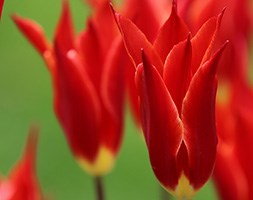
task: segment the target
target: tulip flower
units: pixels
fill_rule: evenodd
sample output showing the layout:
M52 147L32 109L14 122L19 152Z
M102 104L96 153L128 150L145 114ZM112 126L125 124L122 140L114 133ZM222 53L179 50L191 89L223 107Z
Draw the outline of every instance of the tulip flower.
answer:
M187 23L192 29L193 32L198 30L202 23L212 16L217 14L226 6L226 11L223 18L223 22L217 39L221 44L224 39L229 39L230 43L221 61L221 66L218 73L219 80L230 81L234 82L239 77L243 78L247 77L249 62L249 58L250 38L252 33L253 21L252 8L251 1L247 0L242 1L238 0L208 0L203 3L203 1L199 0L190 1L186 0L187 1L180 1L180 3L184 5L180 12Z
M173 2L171 14L160 30L158 35L153 44L149 42L143 33L128 19L117 13L114 13L128 53L133 62L136 67L136 85L140 100L140 105L142 113L142 125L152 167L157 178L164 188L179 198L185 199L193 196L195 192L201 188L211 175L215 160L217 140L216 136L215 115L215 100L217 83L216 74L218 63L226 43L214 53L214 46L215 40L223 13L208 20L192 39L183 20L178 16L175 1Z
M252 160L253 134L252 136L253 128L252 114L253 112L253 91L245 80L241 80L234 83L232 87L228 87L225 92L227 93L226 98L218 101L217 108L217 129L219 138L219 142L217 154L217 158L214 173L214 178L215 184L220 196L224 200L237 200L241 199L245 200L249 200L253 198L253 176L252 169L253 165Z
M123 16L130 18L135 25L144 33L149 41L153 42L158 32L160 26L164 22L168 15L169 8L172 7L168 1L160 0L152 1L154 0L124 0L117 8ZM131 63L125 50L124 46L120 46L117 52L121 52L121 65L126 71L126 91L128 95L130 104L130 108L133 114L135 121L138 126L140 125L140 113L139 109L138 96L136 91L134 78L135 70ZM109 5L109 0L86 0L87 3L96 11L100 9L102 4L106 3L107 1Z
M124 88L124 71L119 64L120 60L113 57L119 54L117 50L121 44L120 40L115 37L118 34L112 13L108 4L103 4L93 16L87 21L87 29L83 31L77 36L75 35L68 3L64 0L62 13L56 31L54 42L52 44L46 40L43 30L38 24L30 20L14 15L13 20L21 31L35 47L42 56L47 64L52 80L54 92L54 107L56 115L63 128L66 138L74 156L82 168L94 176L101 176L109 172L112 168L121 143L123 122Z
M21 159L15 166L12 170L7 178L0 177L0 200L27 200L29 199L34 200L40 200L44 199L41 192L38 181L37 181L35 168L36 156L38 137L38 130L34 128L31 128L29 134L27 141L26 147L23 155Z
M0 0L0 18L1 20L2 11L4 3L4 0Z
M229 39L230 43L221 60L221 67L218 74L219 82L217 108L217 130L219 141L217 153L217 157L214 174L215 184L222 199L252 199L252 169L252 165L250 161L252 142L252 124L251 120L253 112L252 103L252 92L247 82L249 70L250 42L252 31L252 9L251 2L247 0L243 1L236 0L232 1L228 0L216 1L218 0L199 1L187 1L188 6L184 13L188 23L192 24L196 29L206 19L216 13L225 6L226 10L220 32L217 39L221 41L225 37Z

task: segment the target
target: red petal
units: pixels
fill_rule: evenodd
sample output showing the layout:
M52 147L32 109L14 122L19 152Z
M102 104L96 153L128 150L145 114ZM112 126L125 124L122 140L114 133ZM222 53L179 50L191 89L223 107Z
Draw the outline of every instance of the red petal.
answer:
M247 180L247 175L244 171L241 165L234 152L233 152L231 148L229 153L227 147L224 146L224 148L221 148L216 157L216 161L214 173L214 177L215 187L217 188L220 198L226 200L252 199L249 196L249 188Z
M160 4L162 3L158 1L142 0L137 0L139 1L133 0L127 0L123 6L124 11L120 13L124 13L122 15L127 17L132 20L132 21L145 35L149 42L153 43L157 35L161 22L161 17L160 17L162 9L164 9L163 5L157 5L158 3ZM159 17L157 16L158 14L159 12Z
M104 62L104 58L101 47L101 44L98 37L98 33L95 28L93 23L90 21L88 21L87 26L87 28L85 32L81 33L79 40L80 55L81 53L83 60L83 67L86 70L91 81L95 87L97 92L98 90L99 92L101 85L101 76L103 72Z
M129 55L133 62L135 66L137 66L141 63L142 63L141 49L144 49L148 57L160 73L162 74L163 69L163 65L160 58L157 53L153 48L152 44L148 41L144 34L139 30L137 26L133 24L130 20L114 12L116 21L117 22L123 38L124 43Z
M46 38L45 35L45 34L41 26L37 23L29 19L21 17L16 15L12 15L12 18L16 25L19 29L27 38L38 51L42 56L47 51L51 49L49 43Z
M76 52L73 49L65 54L65 51L60 49L57 43L55 49L57 60L57 69L55 97L55 110L59 120L64 128L67 139L76 157L81 157L92 162L96 157L100 140L100 121L101 113L100 106L97 94L95 93L95 89L83 68L83 67Z
M153 170L156 176L163 185L168 188L174 189L178 182L177 163L176 159L178 150L182 140L182 125L175 105L159 73L149 62L143 53L143 67L142 65L137 68L136 77L136 84L140 98L140 102L142 113L142 118L144 134L149 152L150 159Z
M10 175L10 182L15 189L15 191L11 199L42 199L40 189L36 179L36 171L35 167L36 157L38 138L38 129L34 127L33 126L30 130L25 150L22 158L15 167L12 171Z
M208 179L212 171L215 159L216 153L217 138L216 133L215 110L215 101L217 86L216 72L217 68L218 62L224 49L226 45L224 45L212 58L212 59L198 69L191 82L187 93L185 98L183 102L182 111L182 119L184 126L185 131L184 136L184 140L189 153L190 181L194 188L197 189L203 185Z
M249 192L251 200L253 196L253 191L251 188L253 181L253 171L252 173L253 164L251 161L252 157L253 143L253 120L252 116L253 110L253 91L249 83L244 80L242 83L240 80L238 84L233 83L233 92L231 98L231 108L233 112L235 119L235 126L236 140L235 140L237 149L236 147L237 158L239 161L247 178L249 187L250 187Z
M192 67L193 73L195 73L201 64L202 64L210 58L214 50L215 41L220 24L224 11L217 17L213 17L204 23L192 40L193 55L192 56Z
M166 60L164 70L163 78L167 88L175 103L177 107L179 114L181 114L181 110L183 98L184 98L190 82L191 78L191 63L192 49L191 47L190 36L187 40L175 45L169 54Z
M0 18L1 20L3 6L4 4L4 0L0 0Z
M120 35L120 37L113 43L112 47L108 53L107 60L106 58L101 84L101 93L102 101L105 107L105 110L103 118L102 127L103 136L102 140L107 147L111 149L115 152L117 152L121 142L122 137L123 119L124 98L125 90L125 72L127 65L129 59L126 52Z
M221 21L225 11L225 9L223 9L223 10L218 16L216 19L216 24L215 29L213 34L209 45L202 59L201 65L202 64L211 58L211 57L215 51L215 46L217 46L217 42L218 32L220 27Z
M62 7L62 11L61 15L55 34L55 41L56 39L59 46L63 50L67 51L74 48L74 29L73 27L71 15L68 1L66 0L64 0L63 3Z
M165 58L166 59L168 54L174 45L181 41L186 40L188 33L189 35L189 31L182 19L177 15L176 1L173 1L172 11L170 16L163 26L160 30L160 31L155 42L154 43L154 47L160 56L162 61L165 62Z
M102 52L106 55L108 51L117 35L119 35L119 31L116 24L113 13L112 14L111 8L109 2L105 1L106 2L103 2L95 14L91 19L92 22L96 31L97 31L98 38L101 45L100 47Z
M138 127L141 125L140 112L139 98L138 93L136 89L135 78L135 68L131 65L133 65L130 61L129 59L128 59L130 63L127 65L129 65L126 70L127 82L127 91L129 98L130 107L133 114L134 119Z

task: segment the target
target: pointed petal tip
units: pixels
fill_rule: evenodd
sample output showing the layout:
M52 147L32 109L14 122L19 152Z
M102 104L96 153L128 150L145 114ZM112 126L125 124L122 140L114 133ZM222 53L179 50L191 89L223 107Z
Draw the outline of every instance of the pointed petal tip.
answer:
M62 4L64 9L68 9L69 5L69 1L67 0L62 0Z
M109 5L111 9L112 13L115 18L116 22L120 19L120 14L116 12L112 3L111 1L109 4Z
M113 13L115 12L113 5L113 3L111 2L109 2L109 5Z
M39 126L37 124L33 124L29 129L27 144L28 153L30 150L30 154L33 150L34 152L36 148L38 143L39 133Z
M226 40L221 46L215 53L213 57L215 57L217 55L218 56L219 55L220 56L223 52L226 47L229 43L229 40Z
M225 6L222 10L220 14L219 15L219 16L223 16L227 8L227 6Z
M2 13L4 4L4 0L0 0L0 21L2 17Z
M218 64L221 57L225 49L229 42L227 39L222 46L216 51L210 59L210 60L206 62L210 63L209 62L213 64L209 65L210 67L210 69L213 75L216 74L217 70L219 66L219 64ZM214 67L211 67L212 66Z
M142 61L143 60L145 60L146 56L143 48L141 48Z
M51 45L48 41L45 34L43 29L40 24L39 24L33 20L20 16L17 14L13 13L12 15L11 13L11 17L16 26L20 31L35 48L39 53L43 56L45 52L51 49Z
M113 6L112 2L110 2L109 5L111 9L113 15L116 23L120 31L122 32L121 29L120 21L121 15L115 11L114 7Z
M217 24L219 28L221 24L221 22L222 20L225 12L227 8L228 7L224 7L220 13L219 14L217 20Z
M25 149L23 155L24 162L28 165L35 166L37 150L39 134L39 126L35 124L34 124L30 126L28 134L27 141L25 147Z
M189 32L188 35L187 39L185 40L187 40L187 44L191 44L192 34L193 33Z
M62 3L62 16L64 19L64 16L67 17L70 15L70 5L68 0L63 0Z
M173 0L172 3L172 11L175 11L177 14L177 0Z
M12 21L13 20L16 25L18 25L20 23L22 23L20 22L26 18L24 18L15 13L12 13L11 16Z
M64 16L69 15L70 11L70 7L69 2L68 0L62 0L62 16Z
M141 48L141 51L142 61L144 69L146 69L149 64L149 61L145 53L144 48Z
M13 13L10 15L12 20L15 21L16 19L17 17L18 19L18 15L15 13Z

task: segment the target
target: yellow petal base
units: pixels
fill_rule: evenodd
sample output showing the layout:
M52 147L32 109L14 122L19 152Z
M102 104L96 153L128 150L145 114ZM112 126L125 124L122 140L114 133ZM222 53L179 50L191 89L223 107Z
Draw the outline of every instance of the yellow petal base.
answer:
M183 173L179 179L178 184L175 190L171 190L167 189L166 190L174 196L178 200L191 200L194 196L196 192L192 186L191 185L187 177L186 177Z
M98 152L97 156L94 162L92 163L88 161L83 158L77 158L77 160L82 169L83 169L87 172L93 176L101 176L106 174L109 172L110 172L114 165L115 160L115 156L109 149L105 147L101 147Z

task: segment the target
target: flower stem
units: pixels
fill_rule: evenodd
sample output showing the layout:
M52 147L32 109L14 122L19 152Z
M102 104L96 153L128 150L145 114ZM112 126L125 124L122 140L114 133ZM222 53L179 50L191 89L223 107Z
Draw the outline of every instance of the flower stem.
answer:
M94 178L96 191L97 196L97 200L105 200L105 196L104 192L103 181L101 176L97 176Z

